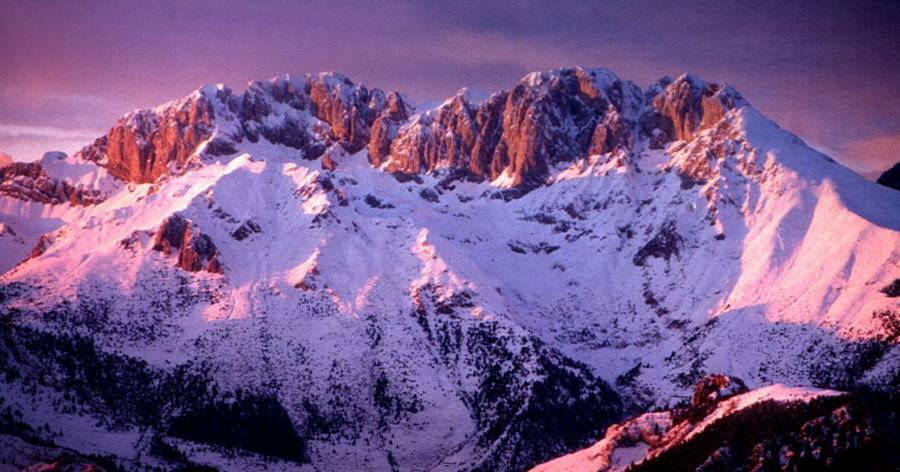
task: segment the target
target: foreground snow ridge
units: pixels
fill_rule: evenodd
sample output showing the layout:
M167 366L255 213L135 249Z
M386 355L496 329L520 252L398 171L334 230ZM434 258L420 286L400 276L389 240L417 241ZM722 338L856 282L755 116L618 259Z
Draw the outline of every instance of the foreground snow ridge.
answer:
M644 414L626 422L611 426L603 439L589 447L540 465L530 470L534 472L622 472L649 459L663 455L672 447L688 442L710 426L728 416L763 402L801 402L808 403L815 398L841 396L845 393L832 390L803 387L791 387L775 384L732 396L724 400L719 399L713 410L697 421L686 419L677 422L672 419L677 414L673 411L664 411Z

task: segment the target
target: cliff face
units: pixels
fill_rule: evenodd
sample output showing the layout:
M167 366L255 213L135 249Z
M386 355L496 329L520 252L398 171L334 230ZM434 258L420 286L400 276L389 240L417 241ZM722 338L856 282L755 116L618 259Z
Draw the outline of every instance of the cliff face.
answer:
M385 98L382 90L376 89L370 92L364 85L356 85L346 77L332 74L321 74L307 78L306 86L311 102L310 112L313 116L331 125L331 139L342 143L349 152L354 153L368 146L372 126L384 105Z
M707 83L686 74L676 80L663 79L643 94L635 84L620 79L607 69L566 68L549 72L529 74L508 91L498 92L483 102L473 105L462 91L439 107L416 116L399 130L397 138L391 143L389 171L409 173L429 172L442 167L464 169L474 178L495 180L501 178L503 185L528 188L541 183L552 165L585 156L610 153L626 154L634 150L636 133L649 138L651 148L660 148L675 140L689 140L702 131L716 125L728 111L744 103L743 98L729 86L717 83ZM379 145L375 166L384 161L383 147Z
M158 114L143 112L132 114L125 123L118 123L106 137L107 166L111 174L125 180L137 182L151 182L168 173L170 165L174 163L178 166L183 166L197 147L212 134L211 124L214 114L212 107L207 98L201 95L195 100L184 101L179 107Z
M689 75L683 75L673 82L669 79L664 79L651 86L645 97L648 108L640 117L640 126L642 135L651 138L651 148L661 148L673 140L689 140L702 130L712 127L724 117L726 112L743 104L745 100L732 88L722 83L708 83Z
M400 130L400 135L391 147L392 160L389 170L408 172L429 172L441 166L468 170L474 177L494 180L504 176L504 184L512 187L540 184L550 165L590 154L608 152L629 147L631 131L640 102L640 91L633 83L622 81L608 70L572 68L530 74L517 83L511 90L498 93L479 104L471 104L464 93L458 94L438 108L420 115Z
M306 75L302 80L280 77L267 82L252 82L243 94L237 95L225 87L203 87L185 98L153 109L133 112L120 119L107 134L82 150L82 156L107 168L112 175L124 181L143 183L153 182L162 176L176 173L192 164L201 164L204 158L235 153L235 144L247 141L255 143L262 139L299 150L304 159L318 158L330 144L340 143L350 152L359 151L368 145L373 124L385 105L385 94L377 89L371 91L338 74Z
M408 119L411 113L412 107L406 103L400 94L393 92L387 96L386 105L373 123L368 150L370 163L375 167L379 167L390 155L392 142L396 137L400 125Z
M240 96L223 87L204 87L184 99L150 110L136 111L119 120L109 133L81 151L86 158L107 167L111 174L125 181L146 183L201 162L206 158L235 153L237 143L266 141L296 149L303 159L316 159L337 144L350 155L367 148L369 163L378 168L387 162L387 171L409 174L427 173L443 167L465 171L461 175L526 190L543 183L551 166L585 156L610 153L624 155L634 150L635 136L649 137L650 148L660 148L675 140L687 140L721 120L727 111L744 103L739 94L724 84L707 83L686 74L674 81L666 77L642 93L638 86L604 69L567 68L529 74L507 91L501 91L480 102L473 102L463 90L437 108L413 115L413 109L399 93L366 88L341 75L329 73L307 75L298 80L287 76L251 84ZM330 152L323 167L334 168Z

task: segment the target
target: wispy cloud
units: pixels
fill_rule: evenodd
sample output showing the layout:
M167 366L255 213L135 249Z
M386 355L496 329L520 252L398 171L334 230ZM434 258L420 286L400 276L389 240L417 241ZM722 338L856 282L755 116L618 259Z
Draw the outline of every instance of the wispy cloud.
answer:
M80 129L70 129L53 127L33 126L10 124L0 124L0 136L11 137L15 138L30 137L51 138L67 140L92 140L104 133L103 131Z
M27 107L43 107L64 108L105 107L112 106L116 104L107 98L94 95L75 93L60 93L44 90L37 90L19 87L6 87L0 90L0 95L6 106Z

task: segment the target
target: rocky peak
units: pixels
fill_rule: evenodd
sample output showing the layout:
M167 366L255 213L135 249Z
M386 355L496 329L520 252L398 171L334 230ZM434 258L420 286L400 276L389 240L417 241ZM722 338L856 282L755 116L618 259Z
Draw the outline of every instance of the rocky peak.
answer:
M503 176L507 186L531 186L541 183L550 165L594 152L605 152L629 144L634 117L640 103L640 91L634 84L622 81L611 72L604 69L565 68L546 72L528 74L509 91L503 91L476 105L469 103L464 93L458 94L438 108L418 116L401 129L391 148L391 171L427 172L441 166L466 169L475 177L494 180Z
M19 162L14 162L6 166L0 167L0 195L4 195L18 199L53 205L67 203L74 205L90 205L102 202L106 198L102 192L73 185L67 182L52 177L47 174L40 162L23 163Z
M343 75L331 73L323 73L316 75L308 75L306 79L307 87L311 102L311 111L314 116L331 125L332 138L336 141L340 141L350 153L354 153L367 146L370 136L370 130L384 103L384 93L377 88L370 92L364 85L357 85Z
M397 121L406 119L406 106L396 93L386 96L382 91L355 84L340 74L324 73L304 76L302 80L295 80L288 76L277 77L269 81L252 81L242 95L235 95L227 88L220 86L204 86L183 99L152 109L135 111L121 118L108 133L81 151L82 156L107 168L112 175L124 181L146 183L186 168L191 160L235 153L237 144L245 140L256 143L261 137L274 144L281 144L301 151L301 158L316 159L332 144L339 143L352 154L369 145L371 128L385 106L392 109L387 116Z
M149 183L170 172L171 166L182 167L186 164L199 145L210 137L214 130L213 121L216 114L209 96L201 89L184 98L153 109L133 111L120 118L109 132L81 151L84 158L106 167L111 175L125 181L141 183Z
M387 95L385 105L373 124L368 149L369 161L374 167L378 167L385 161L390 154L391 143L397 137L397 131L402 123L409 119L412 109L399 93L393 92Z
M671 141L680 140L689 140L701 131L714 125L723 118L728 111L746 104L742 96L731 87L721 83L706 82L688 74L684 74L674 81L667 77L652 85L644 97L648 107L641 116L640 121L642 136L650 138L650 148L661 148Z
M503 173L510 177L510 185L517 186L527 182L536 183L542 179L550 165L594 152L607 152L616 146L627 144L636 103L640 96L639 89L633 83L621 81L609 71L602 69L566 68L527 76L511 89L503 113L503 133L492 159L492 179Z
M289 76L281 76L268 81L259 81L251 82L244 93L236 98L236 104L228 108L237 116L235 128L230 137L231 142L240 143L246 140L254 144L261 139L298 150L301 158L312 159L319 157L327 147L331 129L327 124L311 117L310 112L312 105L307 89L305 81L295 81Z
M476 138L475 108L471 105L466 97L465 89L461 91L438 107L415 116L408 124L399 129L399 135L393 142L390 149L391 160L387 170L392 172L415 173L431 171L440 165L452 167L467 167L470 154Z
M620 79L610 70L574 67L527 74L509 90L498 92L482 102L473 102L464 90L437 107L412 116L412 108L400 94L370 89L336 73L308 74L297 80L287 75L249 84L244 94L236 95L223 86L205 86L184 99L154 109L133 112L118 121L108 134L83 150L83 156L108 168L111 174L125 181L150 182L208 158L235 153L240 142L262 140L299 150L299 158L317 159L337 145L350 155L367 147L371 165L400 173L422 173L445 167L461 171L454 175L491 180L499 185L527 189L542 184L553 165L589 155L632 152L638 139L647 139L651 148L660 148L675 140L689 140L720 121L728 111L745 103L739 93L721 83L708 83L690 75L661 80L642 93L635 84ZM328 156L324 167L334 167L334 159Z

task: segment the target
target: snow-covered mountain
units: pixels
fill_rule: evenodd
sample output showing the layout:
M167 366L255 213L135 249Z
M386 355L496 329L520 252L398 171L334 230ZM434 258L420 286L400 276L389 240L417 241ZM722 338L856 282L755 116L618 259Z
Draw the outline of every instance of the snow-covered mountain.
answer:
M801 387L897 386L900 366L897 292L889 289L900 276L900 193L857 176L765 118L733 88L687 75L663 79L644 91L604 69L569 68L529 74L511 88L479 101L463 91L434 108L417 111L403 95L368 89L334 73L251 83L242 94L221 86L204 86L183 99L125 115L108 133L73 156L49 154L38 163L0 167L0 308L5 329L0 347L0 391L16 431L85 453L109 455L129 468L190 462L244 470L258 468L485 470L520 470L591 444L626 413L677 404L708 372L728 372L754 388L777 383Z

